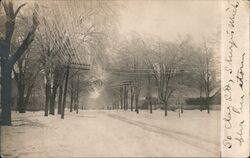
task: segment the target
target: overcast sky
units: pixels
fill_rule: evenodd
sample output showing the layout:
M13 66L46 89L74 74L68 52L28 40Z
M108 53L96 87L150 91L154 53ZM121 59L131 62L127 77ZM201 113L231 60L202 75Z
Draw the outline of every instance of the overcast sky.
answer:
M214 33L220 29L220 6L219 1L197 1L191 0L167 1L160 0L152 1L140 0L134 1L130 0L125 2L125 6L122 10L120 20L120 32L125 35L128 35L132 30L136 31L141 34L150 34L158 36L163 39L168 40L172 40L176 39L178 34L182 35L189 34L193 36L195 41L199 41L203 35Z

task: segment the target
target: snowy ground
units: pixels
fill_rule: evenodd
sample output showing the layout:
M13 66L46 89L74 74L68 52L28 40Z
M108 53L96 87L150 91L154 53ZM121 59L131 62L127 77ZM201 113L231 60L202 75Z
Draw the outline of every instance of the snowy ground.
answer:
M20 114L13 112L13 127L1 127L1 150L3 156L10 157L101 157L170 157L174 156L191 157L218 157L220 147L219 143L220 137L220 111L212 111L209 116L205 111L201 112L197 110L193 111L186 110L180 119L176 112L169 112L168 117L164 117L163 111L154 111L152 115L147 111L140 111L139 115L134 112L128 111L106 110L100 111L89 110L85 111L79 111L79 115L67 111L64 121L58 115L54 116L44 117L42 112Z

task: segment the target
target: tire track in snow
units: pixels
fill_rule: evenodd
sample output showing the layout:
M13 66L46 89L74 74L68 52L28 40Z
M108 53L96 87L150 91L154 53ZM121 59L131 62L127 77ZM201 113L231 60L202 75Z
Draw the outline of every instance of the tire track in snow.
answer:
M125 122L129 124L134 125L148 131L160 134L174 139L178 141L181 141L185 143L200 149L201 150L211 154L211 156L219 156L220 150L220 145L217 144L211 141L186 133L176 131L172 131L168 129L166 129L153 125L148 124L143 122L138 121L130 120L124 117L119 116L114 114L105 114L108 116L115 119ZM205 148L208 147L210 148Z

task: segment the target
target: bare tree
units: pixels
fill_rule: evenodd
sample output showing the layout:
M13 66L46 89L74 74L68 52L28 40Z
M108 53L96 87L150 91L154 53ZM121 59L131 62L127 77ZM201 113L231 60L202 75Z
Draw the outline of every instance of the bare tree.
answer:
M164 106L165 116L167 116L168 104L169 99L174 90L173 86L171 86L171 79L175 76L178 63L179 63L182 58L180 57L180 53L183 42L179 44L173 43L167 42L169 43L158 42L155 48L151 50L151 54L152 52L156 58L147 57L147 64L152 71L154 77L156 82L156 84L158 91L158 98L163 102Z
M29 101L30 96L36 80L38 75L40 72L40 67L39 62L36 62L40 59L39 58L33 57L37 55L32 55L32 57L30 57L30 53L27 53L18 60L16 64L17 66L16 71L14 67L13 70L14 74L18 89L18 95L17 104L17 108L20 113L24 113L26 110L27 105Z
M201 72L201 75L203 82L205 94L205 103L208 114L210 113L210 94L212 87L213 89L214 84L213 82L215 81L214 76L214 70L212 66L214 61L212 60L214 59L213 54L213 50L214 52L212 45L211 47L211 42L209 45L209 40L208 42L205 38L201 46L202 55L201 62L203 63L201 67L202 68L200 72Z
M31 30L30 30L20 46L15 50L11 50L11 41L15 28L15 24L16 18L19 12L26 4L24 4L20 5L14 12L14 9L12 1L3 1L2 4L4 8L6 16L5 34L4 38L0 39L1 61L1 82L2 86L1 93L2 112L1 119L1 124L4 125L11 125L11 75L13 66L16 62L25 52L34 39L35 32L38 25L37 14L38 6L37 4L35 8L36 10L33 14L33 22Z
M50 105L49 114L50 114L54 115L55 113L55 101L57 93L57 90L59 86L61 86L62 83L59 82L63 81L63 77L64 73L62 73L64 70L62 66L58 65L56 65L53 71L53 79L52 92L50 98Z
M143 59L142 55L144 50L141 39L140 37L134 37L129 41L125 41L125 42L121 44L120 52L123 52L120 54L121 60L120 62L119 60L119 66L116 66L120 68L120 73L124 73L122 79L126 82L122 84L129 85L130 85L130 89L131 95L130 100L131 98L130 104L131 102L131 110L133 110L133 103L135 103L135 112L139 114L139 98L142 86L143 76L143 74L140 69L143 67ZM128 107L128 90L127 86L124 86L124 93L123 91L125 101L124 102L124 106Z
M17 108L20 113L24 113L26 111L26 107L29 102L29 99L37 77L40 71L39 58L39 54L35 47L35 42L33 41L32 43L26 51L28 53L26 53L18 59L13 68L14 75L15 81L16 79L18 93L17 104ZM24 15L24 13L19 13L19 15L17 19L16 18L16 23L19 27L16 28L14 33L13 34L11 46L12 49L17 49L22 42L25 37L26 28L29 26L30 20L29 22L29 17Z
M189 80L185 80L194 87L198 89L199 89L199 99L197 99L197 100L200 105L200 110L201 112L204 108L205 109L210 113L210 105L209 105L211 101L210 95L212 89L218 86L216 79L216 74L220 74L219 72L215 72L218 70L218 65L216 65L220 63L217 59L215 51L216 51L215 47L219 44L218 40L212 40L207 38L203 38L203 40L201 44L197 45L190 43L189 43L188 47L185 48L185 69L187 69L186 75L188 75Z

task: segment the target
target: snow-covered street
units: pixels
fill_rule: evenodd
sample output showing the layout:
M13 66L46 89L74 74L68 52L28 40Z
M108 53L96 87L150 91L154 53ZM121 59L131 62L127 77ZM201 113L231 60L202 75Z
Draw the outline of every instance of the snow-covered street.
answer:
M172 156L197 157L218 157L220 154L220 120L220 111L213 111L208 115L205 111L201 112L197 110L190 111L186 110L180 119L176 112L169 112L168 116L164 118L163 111L158 110L153 112L152 116L148 111L140 111L139 115L134 112L118 110L88 110L84 111L80 110L78 114L70 113L67 109L65 119L61 119L59 115L44 117L42 112L28 112L24 114L12 112L13 126L4 126L1 130L1 148L3 156L10 157L146 157L168 157Z

